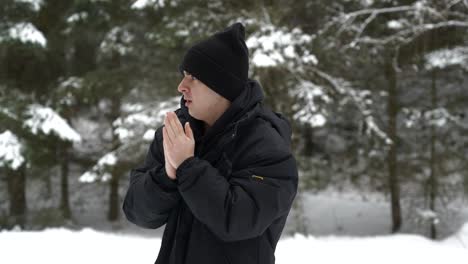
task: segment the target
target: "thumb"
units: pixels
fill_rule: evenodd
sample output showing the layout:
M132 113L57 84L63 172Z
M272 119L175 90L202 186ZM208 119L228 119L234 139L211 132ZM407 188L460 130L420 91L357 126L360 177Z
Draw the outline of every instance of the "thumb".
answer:
M194 139L193 132L188 121L187 123L186 121L185 126L185 130L186 136L190 138L190 139Z

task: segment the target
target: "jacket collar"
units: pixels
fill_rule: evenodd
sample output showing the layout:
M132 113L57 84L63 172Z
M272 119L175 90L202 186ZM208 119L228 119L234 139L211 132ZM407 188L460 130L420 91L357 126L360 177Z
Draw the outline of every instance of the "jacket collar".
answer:
M200 120L196 119L189 114L188 109L184 103L183 95L180 100L180 106L184 116L189 122L194 133L195 140L198 144L202 142L206 145L223 132L234 127L234 137L239 124L254 117L258 109L257 105L263 101L264 95L260 85L256 80L249 79L243 92L232 102L230 106L215 122L206 132L205 135L202 135L204 123Z

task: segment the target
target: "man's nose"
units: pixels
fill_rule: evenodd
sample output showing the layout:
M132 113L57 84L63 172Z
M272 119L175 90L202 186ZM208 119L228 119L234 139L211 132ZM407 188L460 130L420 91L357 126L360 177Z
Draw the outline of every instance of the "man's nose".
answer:
M182 93L186 92L185 93L190 91L190 87L187 81L186 82L187 76L185 76L181 81L178 87L178 91L181 93Z

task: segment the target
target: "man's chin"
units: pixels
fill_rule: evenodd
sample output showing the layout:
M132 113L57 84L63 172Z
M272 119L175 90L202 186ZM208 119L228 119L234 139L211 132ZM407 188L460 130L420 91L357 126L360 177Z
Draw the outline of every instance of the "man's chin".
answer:
M195 114L193 110L189 108L188 111L189 115L193 118L200 121L203 121L196 113Z
M191 108L188 108L188 112L190 115L191 116L196 119L198 119L196 115L197 114L193 112Z

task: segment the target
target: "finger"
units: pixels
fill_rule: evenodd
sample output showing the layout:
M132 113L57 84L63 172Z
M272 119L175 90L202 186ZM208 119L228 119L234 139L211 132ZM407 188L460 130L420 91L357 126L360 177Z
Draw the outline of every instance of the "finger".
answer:
M163 130L163 144L166 144L166 147L168 147L172 146L172 142L169 136L168 135L167 129L164 125Z
M174 112L169 112L169 121L171 122L172 126L173 129L177 136L178 135L184 134L184 132L181 124L177 116Z
M166 134L169 139L169 141L171 141L172 143L172 141L175 137L174 133L171 127L171 124L169 120L169 119L167 112L164 120L165 127L166 129Z
M167 142L166 136L165 127L162 128L163 132L163 146L164 154L166 154Z
M194 139L193 132L192 130L189 122L186 122L185 125L185 130L186 136L190 138L190 139Z
M171 118L169 113L170 112L166 113L165 124L167 129L167 133L170 138L172 143L175 139L177 135L175 128L173 128L173 123L172 125Z

